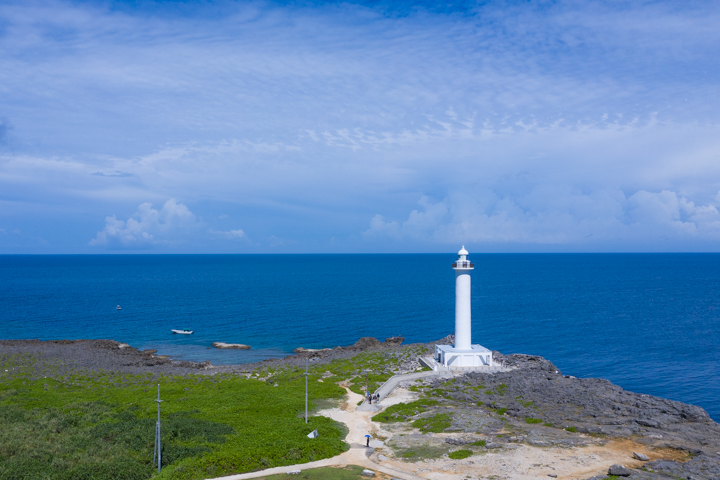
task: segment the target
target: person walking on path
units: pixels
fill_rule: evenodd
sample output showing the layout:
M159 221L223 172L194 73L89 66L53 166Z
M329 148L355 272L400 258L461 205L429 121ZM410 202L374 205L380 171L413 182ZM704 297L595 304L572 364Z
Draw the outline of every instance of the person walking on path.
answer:
M369 447L370 435L366 435L366 446Z

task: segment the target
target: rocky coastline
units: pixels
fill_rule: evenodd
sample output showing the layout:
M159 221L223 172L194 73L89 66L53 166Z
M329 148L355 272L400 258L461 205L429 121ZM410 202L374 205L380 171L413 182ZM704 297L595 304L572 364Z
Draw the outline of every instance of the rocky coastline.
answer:
M720 425L711 419L704 409L679 402L627 391L603 379L566 376L549 361L541 357L521 354L505 355L494 351L495 357L508 367L510 371L491 373L467 373L457 377L450 387L443 379L431 378L419 384L420 390L435 391L442 388L455 414L448 443L461 445L480 432L492 439L487 448L500 448L521 443L539 448L596 445L609 440L625 439L659 454L645 460L642 453L627 465L619 466L612 471L616 476L633 479L669 479L720 480ZM242 373L270 365L303 365L308 358L319 363L352 357L363 351L403 349L402 338L393 337L383 342L366 336L351 346L314 350L300 348L296 354L252 364L223 366L183 361L160 355L154 350L142 351L113 340L0 340L0 356L12 354L36 355L72 369L102 370L136 374L145 373L168 375ZM486 414L480 422L476 414L479 406ZM419 345L429 348L448 339ZM514 433L507 434L508 425L515 425ZM406 366L409 371L417 367L414 363ZM616 477L594 476L592 480Z

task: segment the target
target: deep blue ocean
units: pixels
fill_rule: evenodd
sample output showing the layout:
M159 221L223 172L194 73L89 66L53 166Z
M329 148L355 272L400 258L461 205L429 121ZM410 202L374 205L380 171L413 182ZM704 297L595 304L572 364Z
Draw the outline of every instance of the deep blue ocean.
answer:
M353 344L361 336L387 337L400 334L409 342L432 341L454 332L454 254L372 255L114 255L0 256L0 338L76 339L109 338L186 359L224 364L251 362L286 355L297 347L319 348ZM506 353L540 354L555 363L563 373L581 377L602 377L631 390L703 406L717 422L720 414L720 254L475 254L469 256L476 263L472 278L473 342ZM210 349L212 341L250 344L253 348L248 351ZM196 333L189 336L171 334L171 328L190 328Z

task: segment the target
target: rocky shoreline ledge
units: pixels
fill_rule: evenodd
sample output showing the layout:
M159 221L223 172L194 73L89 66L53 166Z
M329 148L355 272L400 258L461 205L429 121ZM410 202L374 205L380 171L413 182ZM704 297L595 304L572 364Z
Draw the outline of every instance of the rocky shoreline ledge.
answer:
M679 402L627 391L604 379L576 378L562 374L551 362L541 357L520 354L506 355L494 352L495 357L509 367L510 371L491 373L469 373L456 377L451 383L435 377L406 386L418 392L433 392L443 400L432 409L432 414L453 413L444 442L460 446L477 441L477 435L489 439L486 448L511 449L520 444L540 448L568 448L603 445L607 442L624 441L643 450L633 460L631 452L625 465L614 466L610 473L623 478L665 480L677 479L700 480L720 480L720 425L712 420L704 409ZM213 366L208 361L202 363L179 361L150 350L141 351L113 340L0 340L0 356L11 354L35 355L50 360L61 368L114 371L133 374L146 373L169 375L236 373L249 372L263 367L286 365L302 365L311 357L315 364L350 358L364 351L383 351L390 353L414 346L402 346L397 338L383 342L366 336L351 346L317 350L303 349L294 355L247 365ZM413 360L399 366L402 371L413 371L420 365ZM430 348L446 339L414 347ZM592 480L616 477L594 476Z

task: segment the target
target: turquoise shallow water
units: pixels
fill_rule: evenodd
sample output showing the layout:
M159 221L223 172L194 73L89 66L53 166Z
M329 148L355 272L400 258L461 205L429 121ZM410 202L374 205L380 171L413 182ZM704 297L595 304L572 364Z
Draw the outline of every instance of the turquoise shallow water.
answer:
M456 255L126 255L104 256L0 256L0 302L3 338L110 338L186 359L211 361L215 364L250 362L285 355L298 346L314 348L353 344L361 335L383 338L401 333L408 342L430 341L452 333L454 326L454 274L450 266ZM476 265L472 284L473 341L505 353L531 353L548 358L569 375L604 377L628 389L700 405L720 421L720 254L470 254ZM213 341L252 344L250 352L208 349ZM190 336L172 335L170 328L191 328L197 333Z

